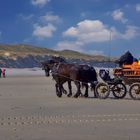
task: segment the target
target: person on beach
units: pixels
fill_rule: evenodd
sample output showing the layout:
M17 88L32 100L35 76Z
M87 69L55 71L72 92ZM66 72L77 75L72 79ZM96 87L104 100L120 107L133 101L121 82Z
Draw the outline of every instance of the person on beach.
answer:
M2 70L0 67L0 77L1 79Z
M5 79L6 76L6 69L4 67L2 70L2 74Z

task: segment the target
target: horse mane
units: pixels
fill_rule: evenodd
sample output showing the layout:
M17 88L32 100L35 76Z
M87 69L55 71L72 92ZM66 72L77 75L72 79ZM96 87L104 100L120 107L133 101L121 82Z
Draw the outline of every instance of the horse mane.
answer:
M64 57L60 56L53 56L50 58L56 62L61 63L67 63L66 59Z

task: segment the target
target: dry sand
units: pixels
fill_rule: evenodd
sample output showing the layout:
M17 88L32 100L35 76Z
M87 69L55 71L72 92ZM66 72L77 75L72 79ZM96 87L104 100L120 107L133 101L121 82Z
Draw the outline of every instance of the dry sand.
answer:
M43 73L39 70L41 73L37 73L37 76L32 74L33 75L19 74L18 76L10 74L5 78L0 78L0 140L139 140L140 136L140 101L135 101L130 99L129 97L122 100L116 100L111 98L104 100L96 99L92 98L94 93L89 92L90 98L86 99L82 98L74 99L76 98L68 98L64 94L62 98L58 98L55 94L54 82L51 78L46 78ZM75 93L75 86L73 90Z

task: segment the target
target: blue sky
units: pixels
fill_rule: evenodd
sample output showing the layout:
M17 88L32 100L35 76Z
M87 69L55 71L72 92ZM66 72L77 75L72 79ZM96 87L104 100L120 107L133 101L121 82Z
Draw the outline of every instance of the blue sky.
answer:
M140 0L0 0L0 43L9 44L30 44L35 45L40 47L44 47L57 50L62 50L67 49L96 55L100 54L110 56L121 56L125 51L129 50L136 57L140 58Z

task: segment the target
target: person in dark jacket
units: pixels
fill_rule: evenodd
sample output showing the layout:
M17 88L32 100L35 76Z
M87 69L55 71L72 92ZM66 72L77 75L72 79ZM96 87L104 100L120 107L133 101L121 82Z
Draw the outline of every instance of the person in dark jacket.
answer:
M120 68L121 67L125 64L127 64L131 65L134 61L135 59L132 54L128 51L126 53L122 55L119 59L115 61L118 65L119 63Z

